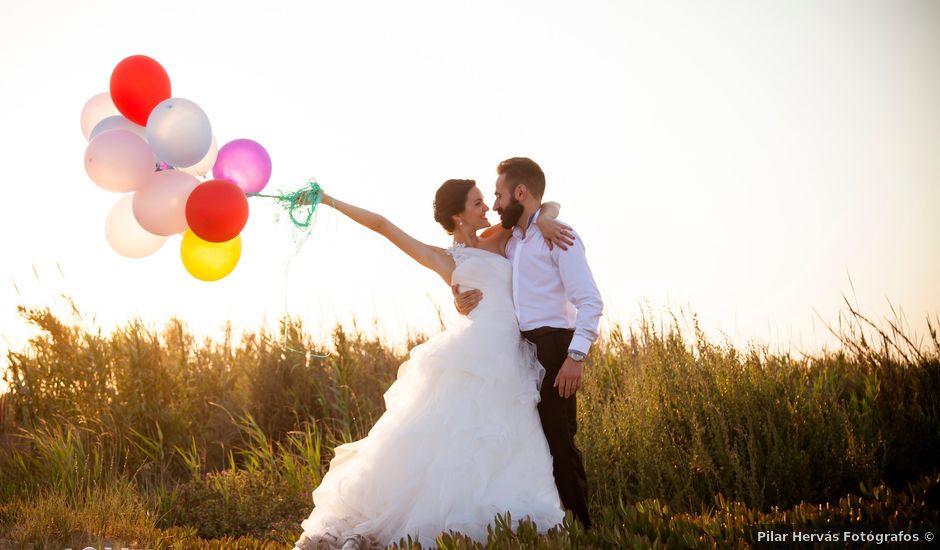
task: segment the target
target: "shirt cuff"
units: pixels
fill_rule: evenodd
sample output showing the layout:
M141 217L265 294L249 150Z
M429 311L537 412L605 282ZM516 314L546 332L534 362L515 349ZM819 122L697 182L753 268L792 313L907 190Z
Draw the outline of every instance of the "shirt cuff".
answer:
M577 351L587 355L591 346L592 342L588 338L575 334L572 339L568 347L568 350Z

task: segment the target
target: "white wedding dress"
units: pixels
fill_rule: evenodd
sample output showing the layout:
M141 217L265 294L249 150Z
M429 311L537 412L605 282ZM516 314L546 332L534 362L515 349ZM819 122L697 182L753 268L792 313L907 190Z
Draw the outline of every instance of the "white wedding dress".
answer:
M340 547L351 536L387 545L409 536L426 547L434 547L439 533L454 530L485 543L488 528L497 514L511 513L514 524L526 516L534 521L541 533L560 523L564 516L553 476L552 460L536 408L544 370L535 357L534 345L521 337L511 298L511 264L506 258L484 250L457 245L447 249L457 264L451 280L462 287L482 289L483 299L467 318L412 349L408 360L399 367L397 378L384 395L386 410L364 439L337 447L328 472L313 493L314 509L302 525L304 531L295 546L302 549Z

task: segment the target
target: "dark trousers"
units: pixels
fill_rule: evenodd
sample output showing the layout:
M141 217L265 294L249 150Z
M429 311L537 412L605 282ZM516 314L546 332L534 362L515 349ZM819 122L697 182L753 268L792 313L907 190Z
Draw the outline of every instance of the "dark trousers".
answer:
M536 345L538 358L546 372L541 388L541 397L538 408L543 430L553 458L555 482L564 508L571 511L575 517L588 529L591 525L587 504L587 480L580 451L576 447L574 439L577 429L576 406L576 397L562 398L557 388L553 386L556 377L567 356L567 350L573 336L573 330L546 327L522 332L525 337Z

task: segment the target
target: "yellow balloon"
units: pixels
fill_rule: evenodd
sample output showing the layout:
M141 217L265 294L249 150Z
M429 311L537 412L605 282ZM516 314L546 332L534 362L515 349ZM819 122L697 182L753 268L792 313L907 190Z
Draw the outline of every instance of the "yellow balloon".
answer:
M181 245L181 258L184 266L189 273L196 278L205 281L216 281L226 276L233 271L239 260L241 253L241 239L240 234L228 241L217 243L209 242L201 239L188 228L184 233Z

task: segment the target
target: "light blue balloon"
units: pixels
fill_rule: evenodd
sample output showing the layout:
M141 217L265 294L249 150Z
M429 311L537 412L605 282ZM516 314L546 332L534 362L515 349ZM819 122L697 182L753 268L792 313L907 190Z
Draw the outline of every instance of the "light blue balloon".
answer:
M181 98L170 98L159 103L152 111L148 119L146 130L147 140L158 159L175 167L188 167L197 164L210 150L212 139L212 129L208 118L204 111L194 102Z
M145 140L147 139L146 130L144 127L134 123L121 115L115 115L104 118L96 124L89 135L89 141L102 132L114 129L122 129L131 131Z

